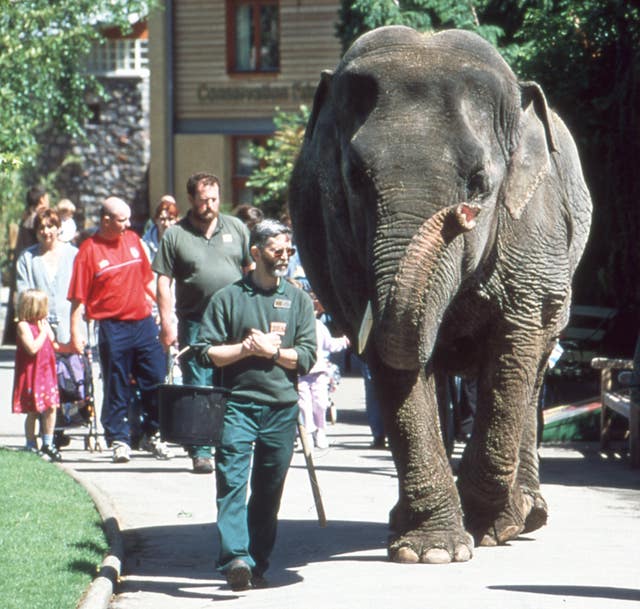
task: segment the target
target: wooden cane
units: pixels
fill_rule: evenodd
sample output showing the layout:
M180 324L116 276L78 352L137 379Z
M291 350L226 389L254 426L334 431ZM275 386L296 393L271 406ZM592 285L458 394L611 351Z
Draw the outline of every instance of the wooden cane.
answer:
M320 526L325 527L327 523L323 504L319 486L317 479L312 457L312 452L306 431L302 423L298 421L298 434L301 441L309 477L312 492Z

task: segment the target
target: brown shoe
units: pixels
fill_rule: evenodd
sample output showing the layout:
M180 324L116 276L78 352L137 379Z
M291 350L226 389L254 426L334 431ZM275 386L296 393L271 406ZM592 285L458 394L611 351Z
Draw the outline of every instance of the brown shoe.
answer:
M196 457L192 459L193 465L193 473L202 474L208 474L213 472L213 465L210 459L202 457Z
M233 560L226 571L225 574L227 582L233 591L249 590L252 586L251 582L252 576L251 569L243 560L238 558Z

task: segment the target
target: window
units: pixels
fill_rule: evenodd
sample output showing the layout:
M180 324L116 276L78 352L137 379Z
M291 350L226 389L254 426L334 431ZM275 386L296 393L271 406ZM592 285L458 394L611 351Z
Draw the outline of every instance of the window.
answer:
M232 203L234 206L244 204L253 204L254 200L254 196L253 189L246 186L247 181L253 171L258 165L259 161L251 154L250 144L259 145L265 145L267 138L266 136L237 136L233 138L233 174L232 179L233 199Z
M267 73L278 72L280 63L279 52L279 11L278 0L227 0L227 40L228 72L233 73Z
M148 72L148 39L106 39L95 45L89 58L88 68L91 73L98 75L139 75Z

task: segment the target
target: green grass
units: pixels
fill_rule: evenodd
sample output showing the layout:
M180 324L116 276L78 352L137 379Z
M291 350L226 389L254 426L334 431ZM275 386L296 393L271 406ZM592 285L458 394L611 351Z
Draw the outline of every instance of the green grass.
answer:
M100 517L91 499L84 489L61 470L37 456L23 451L0 449L0 608L5 609L73 609L94 577L108 549Z

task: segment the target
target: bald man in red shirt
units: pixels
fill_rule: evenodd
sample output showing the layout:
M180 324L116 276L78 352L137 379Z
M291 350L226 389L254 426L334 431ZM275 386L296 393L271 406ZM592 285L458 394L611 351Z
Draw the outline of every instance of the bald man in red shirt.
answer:
M68 295L71 304L71 342L76 352L82 352L85 347L83 324L84 318L98 321L99 350L104 386L104 395L101 418L107 444L113 448L113 462L127 462L130 458L130 430L128 416L132 377L137 380L146 414L145 432L159 441L157 433L157 402L154 387L164 381L166 368L164 352L158 340L158 330L151 313L153 272L138 235L129 229L131 210L123 200L116 197L109 197L103 202L98 232L83 242L76 257Z

